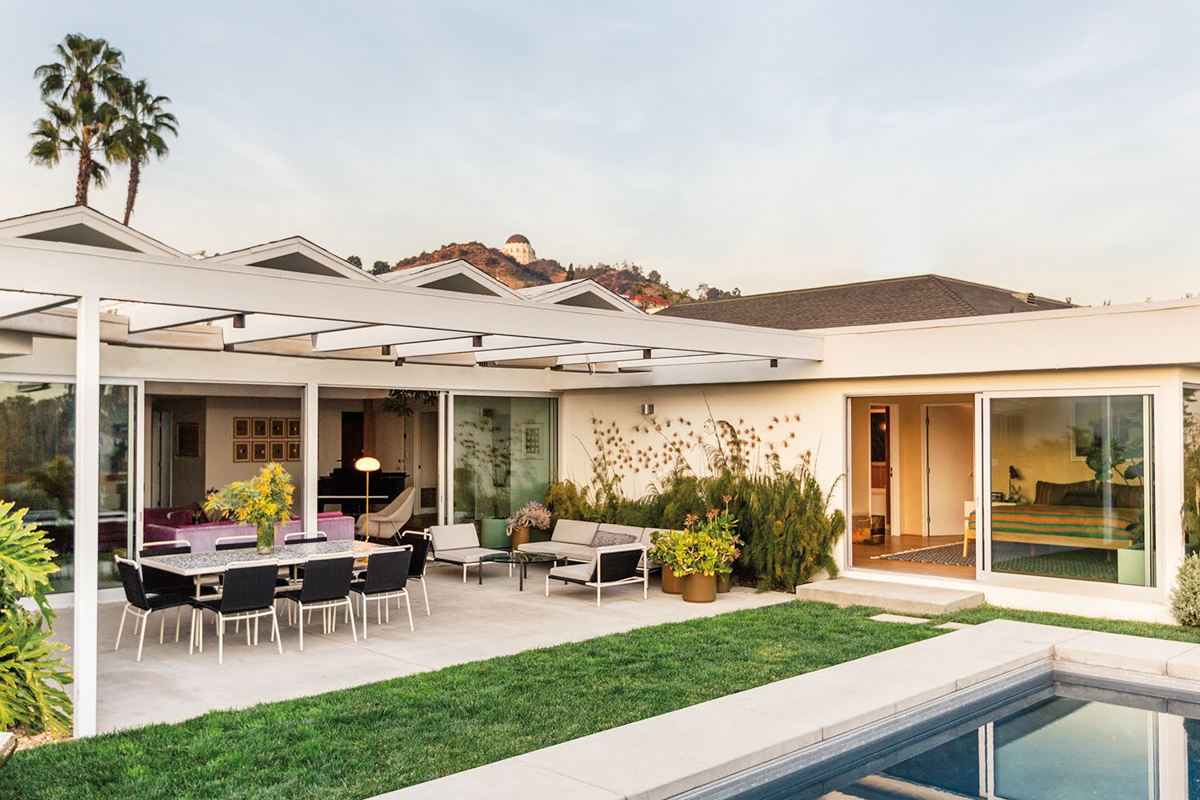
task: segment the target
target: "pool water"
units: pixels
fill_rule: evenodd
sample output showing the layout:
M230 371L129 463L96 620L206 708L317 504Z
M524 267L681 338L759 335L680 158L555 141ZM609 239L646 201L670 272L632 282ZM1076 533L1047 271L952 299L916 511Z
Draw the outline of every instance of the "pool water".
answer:
M752 776L738 787L736 775L719 791L704 796L764 800L849 800L891 800L977 798L988 800L1200 800L1200 705L1081 685L1060 683L1004 698L988 707L952 714L900 730L884 744L855 746L795 769L775 767L772 773Z

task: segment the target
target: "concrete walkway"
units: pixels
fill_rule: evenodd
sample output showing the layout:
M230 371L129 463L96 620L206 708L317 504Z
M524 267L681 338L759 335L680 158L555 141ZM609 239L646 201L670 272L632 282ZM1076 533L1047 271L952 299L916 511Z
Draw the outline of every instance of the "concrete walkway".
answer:
M392 606L390 623L379 625L372 607L367 638L353 642L350 627L339 621L336 633L324 636L318 615L306 629L304 653L298 650L298 630L288 627L281 611L284 655L280 656L263 627L258 647L247 647L244 634L227 634L224 665L218 665L212 615L208 615L204 654L188 655L188 618L185 610L180 643L174 643L174 614L169 612L165 644L158 644L159 614L155 614L147 633L142 661L136 662L137 640L131 636L132 620L127 621L120 651L113 650L123 603L101 604L99 616L99 728L101 732L159 722L176 722L211 711L307 696L462 663L654 625L791 601L791 595L737 589L709 604L691 604L661 592L657 578L652 578L649 599L643 600L640 585L605 590L602 607L596 608L594 590L554 585L548 598L543 595L546 566L531 565L524 592L518 592L517 576L508 577L506 564L485 566L483 586L478 585L473 571L467 584L461 583L461 570L431 566L427 580L432 616L426 616L419 583L413 587L414 632L410 632L406 614ZM72 613L62 609L54 629L63 642L70 645Z
M899 614L929 617L954 613L983 604L985 597L982 592L852 578L839 578L800 585L796 590L797 599L829 603L843 607L858 605L881 608Z
M420 800L451 797L467 800L566 797L605 800L654 800L671 797L840 735L866 728L888 717L934 701L956 703L961 693L1003 676L1051 669L1137 680L1163 691L1191 697L1200 689L1200 645L1000 620L996 620L595 734L380 796L389 800Z

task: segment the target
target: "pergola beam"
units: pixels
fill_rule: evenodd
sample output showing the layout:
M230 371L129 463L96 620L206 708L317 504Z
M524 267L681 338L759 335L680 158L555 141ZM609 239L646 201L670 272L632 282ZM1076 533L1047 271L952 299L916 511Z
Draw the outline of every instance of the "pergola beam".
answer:
M74 302L76 298L67 296L17 291L0 291L0 320L46 310Z
M129 318L129 333L140 333L193 324L208 322L237 315L236 310L170 306L145 303L119 304L108 310Z

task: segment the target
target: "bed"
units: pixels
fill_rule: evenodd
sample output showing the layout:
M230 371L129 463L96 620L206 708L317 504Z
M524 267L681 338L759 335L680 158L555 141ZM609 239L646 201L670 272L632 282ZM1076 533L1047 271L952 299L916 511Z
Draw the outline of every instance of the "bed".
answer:
M991 536L994 541L1115 550L1135 544L1135 535L1128 529L1140 522L1143 511L1141 487L1119 486L1105 486L1103 494L1096 482L1083 482L1076 484L1054 484L1038 481L1035 503L1018 505L994 504L991 510ZM971 511L967 519L963 545L964 557L967 552L969 541L976 536L976 511Z

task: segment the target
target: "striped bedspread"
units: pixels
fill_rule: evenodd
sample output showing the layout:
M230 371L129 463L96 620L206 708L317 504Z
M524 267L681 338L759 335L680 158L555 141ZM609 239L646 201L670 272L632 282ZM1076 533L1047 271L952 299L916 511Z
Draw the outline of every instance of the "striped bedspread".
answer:
M992 529L994 538L1002 538L996 534L1049 535L1112 540L1133 539L1126 527L1137 522L1141 510L1134 508L1110 508L1046 505L1022 505L1018 506L997 506L992 509ZM976 529L976 514L972 512L968 522L969 531L973 534Z

